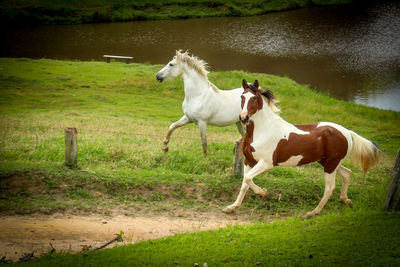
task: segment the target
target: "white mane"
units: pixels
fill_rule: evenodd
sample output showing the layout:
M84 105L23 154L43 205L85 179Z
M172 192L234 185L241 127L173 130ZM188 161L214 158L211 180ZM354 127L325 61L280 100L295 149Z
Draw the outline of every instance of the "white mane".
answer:
M273 100L268 101L268 104L273 113L278 114L278 116L281 112L280 108L278 107L277 107L276 103L280 102L279 101L275 99L271 99Z
M185 63L191 68L198 72L203 77L208 80L208 76L207 63L193 55L189 55L188 51L182 52L181 50L177 50L176 53L176 57L177 61L184 63Z

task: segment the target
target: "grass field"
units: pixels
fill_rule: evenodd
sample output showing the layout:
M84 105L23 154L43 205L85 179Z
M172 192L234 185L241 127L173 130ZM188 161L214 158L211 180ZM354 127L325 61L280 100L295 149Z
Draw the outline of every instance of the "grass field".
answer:
M111 1L97 0L73 1L59 0L55 1L43 0L15 0L11 1L2 1L0 8L0 20L6 23L14 23L65 24L73 24L97 22L108 22L138 20L173 19L210 17L233 16L248 16L264 14L269 12L273 12L317 5L327 5L349 3L353 1L349 0L288 0L284 1L270 0L235 1L219 0L159 0L155 1L151 0L131 0L127 1L115 0Z
M206 263L210 266L375 266L398 266L400 262L400 232L399 221L400 217L398 213L370 212L356 212L343 212L340 216L331 214L310 220L303 221L297 218L270 224L257 223L249 226L234 226L222 230L179 235L153 241L147 241L136 244L85 254L72 255L48 254L38 261L33 261L23 265L38 266L149 266L194 266L195 262L202 266Z
M144 210L153 213L181 209L201 211L220 210L235 199L241 182L232 176L233 151L234 143L240 137L234 126L222 128L208 127L209 155L203 158L198 128L194 125L178 129L172 137L169 152L165 154L161 151L163 138L169 125L182 116L183 84L180 78L159 84L154 75L163 66L140 64L39 60L1 58L0 63L0 207L0 213L5 214L51 213L69 211L80 213L91 212L109 215L116 206L128 216ZM380 164L364 177L360 168L347 161L345 165L353 170L353 177L350 184L349 195L355 205L351 210L339 201L341 181L319 218L304 221L297 217L316 206L322 196L324 187L322 168L316 164L294 168L276 168L256 178L255 182L271 192L271 199L265 200L249 192L239 212L252 214L260 223L248 226L236 226L223 230L193 234L187 234L94 253L86 257L79 255L48 255L30 264L73 265L77 263L92 265L107 263L111 265L174 265L174 260L185 266L205 262L212 266L227 265L231 266L254 265L258 262L264 265L335 265L400 265L400 227L399 214L384 212L384 202L396 152L400 144L400 113L362 106L337 100L315 92L285 77L232 71L210 73L209 77L221 90L239 87L243 78L250 80L258 79L262 87L270 87L279 100L283 118L294 123L307 123L319 121L330 121L338 123L378 143L384 151ZM69 169L63 166L65 126L78 128L79 168ZM287 219L282 222L265 223L263 218Z

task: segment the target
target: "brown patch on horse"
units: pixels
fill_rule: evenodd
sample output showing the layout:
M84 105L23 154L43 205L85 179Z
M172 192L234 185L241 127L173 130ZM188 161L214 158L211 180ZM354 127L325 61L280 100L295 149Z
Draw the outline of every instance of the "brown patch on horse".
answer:
M268 89L259 89L259 85L258 80L256 80L252 83L248 84L246 80L244 78L242 81L242 89L243 87L244 91L242 94L242 99L241 106L243 110L243 108L245 100L243 96L243 94L245 94L249 92L253 94L255 96L250 99L249 98L248 107L248 115L249 117L259 110L263 109L263 98L260 96L264 96L267 100L268 105L270 105L274 113L279 112L279 110L274 104L274 95L272 91ZM249 106L250 104L250 108L249 110Z
M248 88L244 90L243 94L245 94L249 92L255 95L248 100L247 108L248 116L250 117L263 108L263 103L261 95L259 91L253 91L252 89ZM242 110L244 105L245 99L245 98L242 94L241 98L242 100L241 104Z
M339 163L347 154L348 144L347 140L342 133L333 127L329 126L315 127L312 125L297 125L296 127L300 129L311 129L309 134L301 135L303 134L290 133L288 139L281 139L278 144L273 154L273 163L276 167L279 163L286 162L290 157L301 155L303 157L297 165L302 165L317 161L324 167L324 171L331 174L336 168Z
M251 146L252 141L253 142L254 122L250 120L250 121L247 125L246 130L246 134L244 138L243 145L243 153L245 157L244 164L251 167L254 167L258 162L259 161L255 160L252 153L255 151L254 147Z

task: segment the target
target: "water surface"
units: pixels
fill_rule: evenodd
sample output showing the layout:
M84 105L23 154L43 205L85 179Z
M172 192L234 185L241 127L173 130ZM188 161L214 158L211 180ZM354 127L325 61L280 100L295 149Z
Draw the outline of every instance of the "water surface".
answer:
M337 98L386 109L400 110L400 2L382 2L362 5L348 5L320 8L310 8L270 14L262 16L239 18L214 18L164 21L142 21L118 23L59 26L19 27L5 27L0 31L2 38L0 57L18 57L91 60L102 60L102 54L126 55L133 56L135 61L165 64L172 58L176 49L189 49L194 54L208 62L211 70L241 70L287 76L318 91L325 92Z

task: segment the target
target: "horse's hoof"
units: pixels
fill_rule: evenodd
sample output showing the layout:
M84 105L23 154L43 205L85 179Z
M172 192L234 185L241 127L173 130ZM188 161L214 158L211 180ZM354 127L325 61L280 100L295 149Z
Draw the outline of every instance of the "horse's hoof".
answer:
M262 189L262 191L261 195L265 198L269 198L269 194L270 195L268 191L266 190L268 189Z
M308 220L313 218L315 216L313 215L307 215L307 213L304 217L303 215L303 219Z
M169 148L167 147L165 147L162 149L164 153L168 152Z
M353 203L352 203L351 199L345 199L347 200L342 200L343 202L351 208L353 207Z
M313 212L308 212L304 217L304 219L310 219L316 216L317 215L319 215L317 213Z
M231 208L227 207L221 211L225 213L227 214L230 214L234 213L235 210Z
M353 207L353 203L349 198L346 202L349 207L352 208Z

